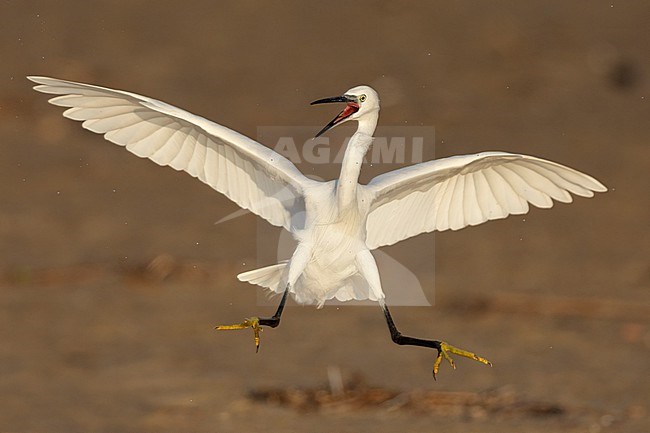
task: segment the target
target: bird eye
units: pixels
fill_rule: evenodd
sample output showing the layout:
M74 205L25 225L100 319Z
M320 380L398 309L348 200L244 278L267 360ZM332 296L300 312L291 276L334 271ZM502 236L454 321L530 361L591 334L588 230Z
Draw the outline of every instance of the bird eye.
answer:
M359 100L360 102L364 102L366 99L367 98L365 94L363 94L359 96Z

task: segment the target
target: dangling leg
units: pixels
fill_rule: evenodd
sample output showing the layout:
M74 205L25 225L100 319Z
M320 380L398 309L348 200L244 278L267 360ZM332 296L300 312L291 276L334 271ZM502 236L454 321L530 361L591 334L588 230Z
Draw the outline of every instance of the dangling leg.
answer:
M218 330L234 330L252 328L254 333L254 340L256 347L256 354L259 350L260 340L260 336L259 334L261 330L260 326L267 326L273 328L279 326L281 317L289 291L289 284L286 287L279 305L274 315L269 318L262 318L256 317L246 318L242 323L231 325L219 325L214 328Z
M455 370L455 365L450 354L454 354L466 357L480 362L487 365L492 365L489 361L470 352L454 347L443 341L429 340L422 339L405 336L401 334L395 325L385 302L385 296L382 289L378 270L373 256L367 249L358 253L356 257L356 262L359 272L369 284L371 292L378 299L384 313L391 335L392 340L397 344L402 345L411 345L432 348L438 350L438 355L433 366L433 377L435 379L443 358L447 360Z
M269 318L262 318L256 317L246 318L242 323L231 325L219 325L214 328L218 330L237 330L241 329L252 328L254 333L254 340L256 347L256 353L259 351L261 326L267 326L273 328L279 326L282 314L290 289L298 279L311 257L311 249L305 244L300 244L294 253L288 266L287 282L279 305L274 315Z
M392 341L399 345L409 345L432 348L437 350L438 354L433 366L433 376L435 380L443 358L447 360L454 369L456 368L453 360L449 354L453 354L469 358L487 365L492 365L488 360L468 351L454 347L443 341L421 339L402 335L395 325L388 308L383 299L380 303L391 334Z

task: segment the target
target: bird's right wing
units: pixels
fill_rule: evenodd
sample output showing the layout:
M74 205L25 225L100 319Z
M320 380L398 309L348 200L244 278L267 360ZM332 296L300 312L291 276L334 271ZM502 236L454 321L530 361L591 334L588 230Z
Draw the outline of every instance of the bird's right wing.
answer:
M562 165L535 157L501 152L486 152L473 155L456 156L427 162L392 171L375 177L365 188L371 201L370 210L367 222L367 246L371 249L392 244L424 232L453 230L516 214L528 213L530 203L541 208L550 208L555 200L567 203L573 201L570 193L585 197L592 197L594 192L606 192L606 187L592 177Z
M250 210L273 224L291 230L291 217L304 209L304 189L316 182L306 177L286 158L267 147L228 128L163 102L133 93L80 83L45 77L27 77L38 85L33 88L39 92L60 95L49 100L52 104L69 108L62 114L68 118L80 121L85 129L102 134L107 140L122 146L139 157L146 157L160 165L184 171L222 193L242 207Z

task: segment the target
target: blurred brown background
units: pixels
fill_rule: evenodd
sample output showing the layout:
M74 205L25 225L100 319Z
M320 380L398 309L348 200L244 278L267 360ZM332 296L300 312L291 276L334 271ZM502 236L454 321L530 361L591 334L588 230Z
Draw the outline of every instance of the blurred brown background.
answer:
M650 5L647 1L495 2L450 1L352 2L3 1L0 5L0 344L0 431L22 432L105 431L295 432L316 431L648 432L650 268L648 185L650 92ZM333 113L307 106L312 99L334 95L362 82L374 86L382 97L381 125L424 125L436 127L436 157L501 149L555 160L595 176L611 189L608 193L466 230L421 236L384 250L414 271L436 304L434 308L395 308L395 320L406 334L442 338L485 355L495 363L492 369L461 359L455 372L445 364L436 383L429 375L435 352L392 345L379 308L289 307L280 328L264 332L260 354L255 355L249 332L216 334L211 326L273 311L257 305L256 288L237 282L236 273L256 267L256 218L250 215L217 226L213 223L238 207L191 177L137 158L64 118L24 78L35 73L130 90L172 103L254 137L259 125L324 125ZM346 378L361 374L368 385L401 393L439 393L445 398L506 389L520 400L549 402L562 408L556 415L483 411L451 404L449 410L413 411L390 402L356 408L344 403L304 411L251 399L250 392L270 387L284 389L316 388L327 381L328 368ZM337 175L333 169L302 167L327 178ZM364 181L383 169L374 166L365 172ZM423 254L435 240L435 256Z

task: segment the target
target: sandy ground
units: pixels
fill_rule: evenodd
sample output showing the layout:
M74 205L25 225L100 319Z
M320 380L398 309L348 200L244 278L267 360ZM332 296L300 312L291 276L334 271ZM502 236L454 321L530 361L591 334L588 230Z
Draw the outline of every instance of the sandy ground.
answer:
M290 2L261 4L257 2L87 2L3 1L0 5L0 202L0 432L258 431L281 432L434 431L459 432L649 432L650 268L648 165L650 158L649 3L642 1L548 2ZM288 307L281 328L264 332L261 352L255 356L249 333L216 333L211 326L273 311L253 287L237 282L235 274L259 266L259 230L270 230L251 215L214 225L238 207L190 177L137 158L64 119L23 77L42 74L130 90L170 102L255 137L259 126L322 126L332 113L306 105L315 98L334 95L362 82L374 86L382 95L381 125L435 126L435 146L425 153L439 157L488 150L521 152L555 160L594 175L611 189L607 194L465 230L421 236L383 250L417 275L434 307L395 307L394 318L406 334L446 339L492 359L492 369L461 359L455 372L445 365L435 383L430 375L434 352L392 345L378 307ZM329 398L328 371L332 377L362 377L367 387L347 385L343 396ZM301 165L302 169L325 178L336 176L336 165ZM363 180L391 168L380 164L366 169ZM397 397L379 403L371 398L383 392ZM320 397L305 405L299 400L311 392ZM266 391L286 398L251 398ZM539 410L538 402L558 410Z

